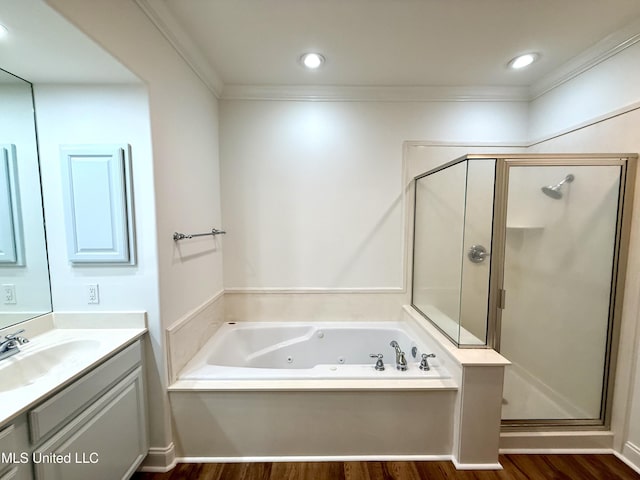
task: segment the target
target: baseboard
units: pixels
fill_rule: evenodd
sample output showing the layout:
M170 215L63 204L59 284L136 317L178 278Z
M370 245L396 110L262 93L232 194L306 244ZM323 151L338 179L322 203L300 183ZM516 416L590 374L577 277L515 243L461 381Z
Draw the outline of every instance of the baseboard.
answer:
M546 455L546 454L553 455L571 454L578 455L612 454L616 453L613 449L607 448L506 448L498 450L500 454L509 454Z
M458 470L502 470L503 467L498 463L478 464L471 464L459 463L455 458L450 455L338 455L334 456L262 456L240 457L180 457L176 459L177 463L241 463L274 462L339 462L362 461L451 461Z
M455 457L452 457L451 460L457 470L502 470L503 468L501 464L496 462L497 463L483 463L479 464L475 463L461 463L456 460Z
M622 453L614 452L615 455L626 464L638 473L640 474L640 447L630 442L626 442L623 448Z
M169 446L162 448L151 447L147 455L138 471L156 473L164 473L173 469L177 465L177 460L175 454L175 446L172 442Z
M614 434L610 431L566 431L554 432L544 431L526 432L501 432L499 448L501 453L597 453L601 452L612 453Z
M177 463L247 463L270 462L301 462L360 461L451 461L457 470L502 470L503 468L499 463L477 464L460 463L452 455L359 455L337 456L263 456L241 457L175 457L175 447L173 443L165 448L150 448L147 456L138 470L142 472L164 473L173 469ZM611 449L501 449L499 454L613 454L636 472L640 473L640 448L627 441L623 449L624 455Z
M239 457L179 457L176 459L177 463L248 463L269 462L273 463L280 462L333 462L366 461L453 461L451 455L337 455L323 456L302 455L298 456L261 456Z

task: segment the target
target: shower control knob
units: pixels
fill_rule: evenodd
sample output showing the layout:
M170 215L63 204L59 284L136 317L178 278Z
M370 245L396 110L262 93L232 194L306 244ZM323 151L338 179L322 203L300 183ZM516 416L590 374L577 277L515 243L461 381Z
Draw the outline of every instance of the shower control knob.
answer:
M483 262L486 258L490 256L485 247L481 245L472 245L468 252L467 256L471 262L475 263L479 263Z
M430 367L428 363L428 358L435 358L436 356L435 354L431 353L432 354L427 354L423 353L421 362L419 366L420 370L426 371L430 371Z
M377 354L370 354L371 359L372 358L377 358L377 360L375 366L375 370L380 371L386 370L385 369L383 361L383 354L379 353Z

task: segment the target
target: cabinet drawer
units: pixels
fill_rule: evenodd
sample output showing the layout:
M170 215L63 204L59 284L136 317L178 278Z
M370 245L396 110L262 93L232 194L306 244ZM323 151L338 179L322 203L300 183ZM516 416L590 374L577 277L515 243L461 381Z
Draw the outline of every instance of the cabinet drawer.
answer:
M14 456L21 454L15 451L16 447L15 430L13 425L9 425L9 426L0 431L0 451L2 454L0 460L0 473L4 472L9 467L14 464Z
M78 413L85 406L135 367L141 363L141 343L137 341L78 380L70 386L29 412L29 426L31 442L35 444Z

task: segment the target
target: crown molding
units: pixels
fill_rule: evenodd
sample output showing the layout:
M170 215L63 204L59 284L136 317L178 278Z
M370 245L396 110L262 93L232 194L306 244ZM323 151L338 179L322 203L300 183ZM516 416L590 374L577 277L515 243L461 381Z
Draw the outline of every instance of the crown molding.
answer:
M529 100L534 100L555 88L567 82L640 41L640 17L619 30L609 35L536 82L530 87L529 96Z
M175 19L173 15L166 6L164 2L154 2L153 5L147 0L134 0L137 5L158 29L179 55L187 64L198 77L217 98L220 98L224 85L220 77L202 53L182 27Z
M295 85L224 85L221 98L227 100L321 101L369 101L414 102L460 101L469 102L490 102L503 101L508 102L521 101L525 102L529 100L528 88L511 86L497 87L437 86L329 86L317 85L313 86Z
M429 102L447 101L462 102L529 102L567 82L640 41L640 17L621 29L609 35L530 86L380 86L344 85L226 85L199 48L176 20L164 1L133 0L195 73L217 98L231 100L318 101L362 101Z

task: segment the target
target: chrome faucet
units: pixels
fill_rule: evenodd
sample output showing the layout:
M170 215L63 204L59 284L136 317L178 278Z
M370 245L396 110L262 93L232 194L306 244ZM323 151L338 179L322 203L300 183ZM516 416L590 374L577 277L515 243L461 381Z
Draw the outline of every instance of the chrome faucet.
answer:
M23 329L18 331L11 334L6 335L4 340L0 341L0 360L4 359L16 354L20 351L19 346L29 342L28 338L25 338L18 335L26 330Z
M425 371L429 371L431 367L430 366L428 362L428 358L435 358L436 356L435 354L431 353L432 354L427 354L423 353L421 356L422 360L419 366L420 370Z
M384 371L385 369L383 361L383 354L379 353L380 354L370 354L369 356L372 358L376 358L377 360L375 366L375 370L378 371Z
M395 349L396 357L396 370L406 371L408 367L406 362L405 353L401 349L397 341L393 340L389 345Z

